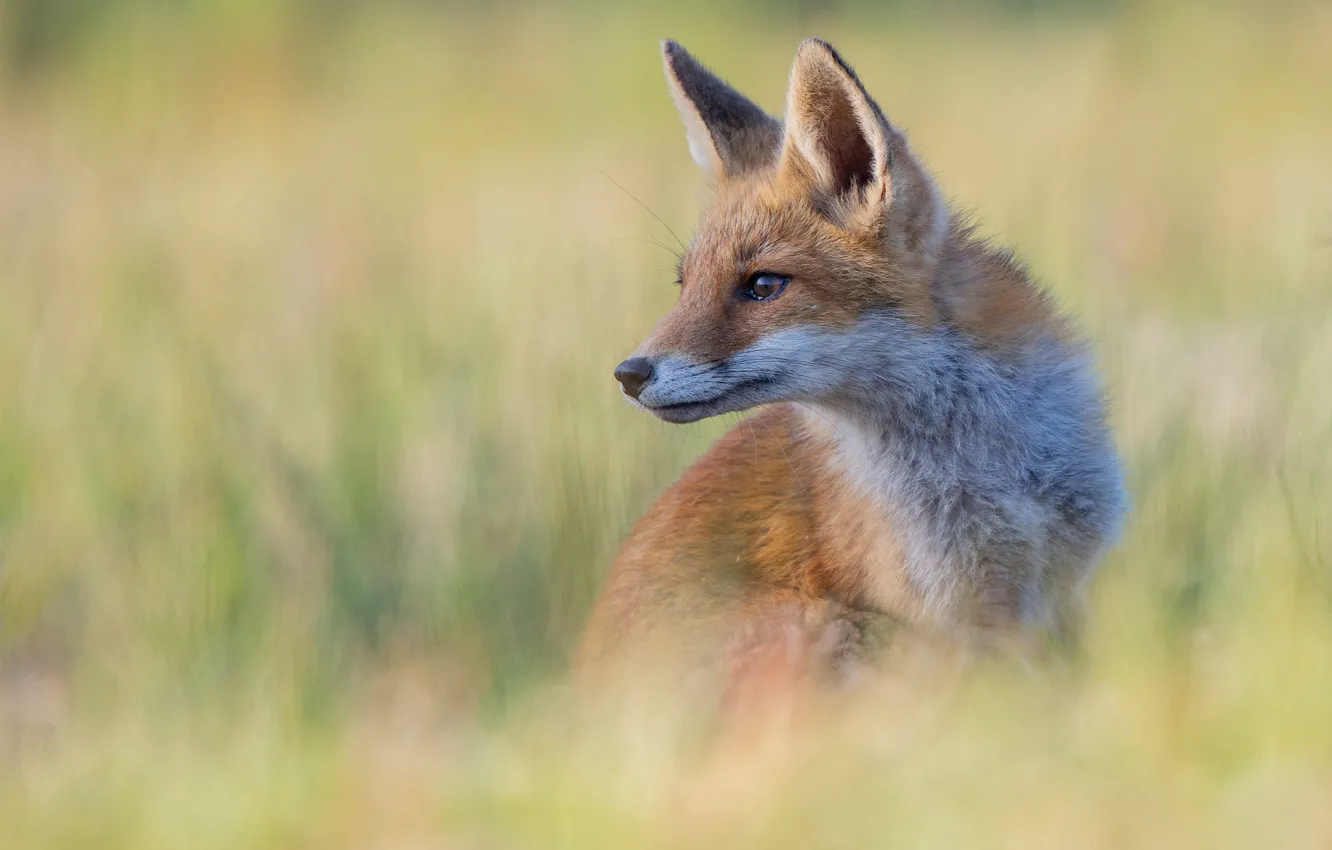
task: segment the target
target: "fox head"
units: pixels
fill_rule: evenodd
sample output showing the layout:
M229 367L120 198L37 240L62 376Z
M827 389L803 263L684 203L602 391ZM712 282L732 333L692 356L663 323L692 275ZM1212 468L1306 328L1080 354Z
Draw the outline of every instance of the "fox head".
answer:
M829 401L863 392L874 376L885 374L880 359L905 356L910 336L933 325L938 307L932 286L947 237L949 216L930 178L847 63L826 43L812 38L800 44L791 73L784 125L717 77L673 41L662 44L666 79L684 123L691 156L716 182L715 194L679 264L680 299L636 351L614 371L626 395L664 420L684 423L777 401Z

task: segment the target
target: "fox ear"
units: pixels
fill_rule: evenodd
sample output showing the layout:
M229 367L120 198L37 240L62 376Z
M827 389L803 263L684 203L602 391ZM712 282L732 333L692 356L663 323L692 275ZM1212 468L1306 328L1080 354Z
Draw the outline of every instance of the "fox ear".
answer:
M787 105L784 162L795 167L806 166L819 189L833 196L839 196L853 190L866 189L873 195L883 196L887 189L896 134L853 71L828 43L816 39L808 39L799 46L791 74Z
M846 222L860 222L877 228L901 249L927 259L935 256L942 246L949 219L949 212L927 171L911 152L904 135L890 124L848 64L827 43L810 38L800 45L791 75L781 169L802 176L827 200L851 199L852 205L841 209L854 215Z
M668 86L685 126L690 151L693 158L703 169L716 176L732 175L754 170L774 163L780 148L782 132L780 123L707 69L675 42L667 40L662 43L663 62Z

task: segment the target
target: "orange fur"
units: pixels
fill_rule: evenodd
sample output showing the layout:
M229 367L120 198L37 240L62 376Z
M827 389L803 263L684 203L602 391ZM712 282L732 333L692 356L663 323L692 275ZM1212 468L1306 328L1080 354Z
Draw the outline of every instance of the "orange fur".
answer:
M1003 372L1026 369L1031 348L1045 340L1072 341L1070 328L1012 257L975 238L966 222L950 215L901 133L889 124L850 68L826 44L810 40L801 46L792 75L785 128L718 80L674 43L665 45L666 72L696 159L717 178L716 192L681 263L681 297L639 349L640 358L670 355L698 364L723 364L782 329L852 332L861 316L884 310L926 333L942 327L964 336ZM907 570L906 541L887 511L857 484L838 451L841 436L835 423L787 403L770 406L733 428L683 474L636 523L611 569L579 649L579 665L587 669L646 646L695 660L714 657L746 634L742 656L767 660L735 669L775 669L772 658L798 657L800 664L829 664L855 651L867 624L919 623L934 626L922 590ZM1012 631L1020 619L1020 589L1001 568L976 578L974 625ZM737 296L737 288L757 273L780 271L791 282L781 297L760 307ZM788 635L794 627L818 650L790 654L752 646L756 635ZM1050 582L1072 582L1061 573Z
M633 527L600 594L579 650L579 665L589 665L634 646L672 647L693 643L700 653L724 643L739 626L772 616L785 619L791 605L808 613L811 630L830 625L846 610L864 609L866 583L872 575L894 576L898 608L891 613L906 621L918 617L920 601L900 574L901 553L877 511L829 466L830 435L805 428L790 406L769 407L727 433L666 490Z

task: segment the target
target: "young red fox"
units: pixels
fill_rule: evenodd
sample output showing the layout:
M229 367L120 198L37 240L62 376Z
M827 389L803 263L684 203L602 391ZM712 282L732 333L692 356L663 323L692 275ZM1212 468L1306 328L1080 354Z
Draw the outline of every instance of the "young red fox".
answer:
M617 558L584 636L579 660L586 665L654 638L669 644L724 646L773 622L797 623L819 645L818 631L877 614L930 631L980 640L1024 638L1064 626L1077 612L1081 587L1116 532L1125 505L1118 462L1087 353L1069 325L1011 255L974 237L964 218L951 214L928 173L850 68L827 43L808 39L793 62L784 125L723 82L672 41L663 45L667 83L685 125L691 155L716 181L715 196L679 266L680 301L615 373L627 398L665 421L679 423L769 405L722 437L640 518Z

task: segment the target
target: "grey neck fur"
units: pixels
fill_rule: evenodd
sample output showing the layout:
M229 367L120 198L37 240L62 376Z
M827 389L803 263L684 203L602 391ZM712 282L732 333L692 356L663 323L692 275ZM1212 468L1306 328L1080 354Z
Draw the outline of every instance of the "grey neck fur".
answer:
M1104 423L1102 401L1085 351L1050 337L1030 344L1017 361L1001 362L951 327L927 331L887 314L866 317L857 332L845 336L836 360L859 364L828 401L809 399L834 426L838 458L846 474L886 515L904 550L907 573L931 618L947 624L976 617L1033 624L1050 620L1062 588L1079 587L1118 530L1125 503L1116 456Z

